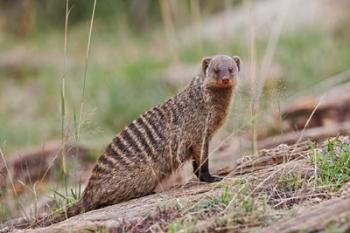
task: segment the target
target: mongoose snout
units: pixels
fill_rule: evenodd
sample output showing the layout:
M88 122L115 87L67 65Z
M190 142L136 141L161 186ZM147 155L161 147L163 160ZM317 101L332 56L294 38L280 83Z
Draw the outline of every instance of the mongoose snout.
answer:
M230 81L230 77L226 76L225 76L221 79L222 81L222 83L226 85L230 83L231 79Z

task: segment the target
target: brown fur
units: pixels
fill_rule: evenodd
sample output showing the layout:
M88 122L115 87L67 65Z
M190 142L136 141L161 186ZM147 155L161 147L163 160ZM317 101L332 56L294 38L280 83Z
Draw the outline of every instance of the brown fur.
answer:
M67 209L66 213L51 216L37 221L34 225L45 226L78 214L152 193L161 180L171 175L180 165L189 160L193 160L194 171L201 181L214 182L222 179L210 175L208 168L208 148L209 142L213 135L223 123L229 112L232 96L236 85L239 68L239 58L222 55L203 59L201 72L195 77L185 89L164 103L153 108L142 115L119 133L107 147L104 154L97 161L87 186L84 191L81 199L77 204Z

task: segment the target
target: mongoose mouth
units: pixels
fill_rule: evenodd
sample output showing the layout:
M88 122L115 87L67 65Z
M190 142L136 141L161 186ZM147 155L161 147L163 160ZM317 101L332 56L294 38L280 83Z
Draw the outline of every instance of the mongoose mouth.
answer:
M234 80L230 79L219 79L221 80L217 80L212 82L207 86L210 88L231 88L235 86L236 82Z

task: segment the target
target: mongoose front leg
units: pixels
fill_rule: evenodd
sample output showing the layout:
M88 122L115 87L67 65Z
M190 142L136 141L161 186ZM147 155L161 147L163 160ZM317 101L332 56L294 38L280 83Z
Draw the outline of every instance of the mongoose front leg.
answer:
M221 181L224 178L216 176L212 176L209 172L208 165L208 160L205 161L201 167L200 168L195 160L193 162L193 168L197 177L201 180L199 181L209 182L209 183Z
M209 171L209 166L208 155L209 145L208 140L205 140L203 148L192 148L193 158L193 168L194 172L196 175L200 180L200 181L209 182L209 183L221 181L223 179L222 177L212 176Z

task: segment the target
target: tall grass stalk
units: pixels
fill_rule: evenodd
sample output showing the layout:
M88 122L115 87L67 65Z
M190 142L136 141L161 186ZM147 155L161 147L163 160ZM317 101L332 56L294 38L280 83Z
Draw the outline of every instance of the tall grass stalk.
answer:
M256 125L257 115L259 111L260 98L261 98L266 79L267 73L269 72L274 56L277 46L283 27L285 21L285 17L288 11L288 7L291 0L286 0L281 3L281 7L271 31L271 34L269 38L267 47L264 54L260 67L259 71L258 76L253 76L259 78L254 80L254 84L255 88L253 89L252 98L251 108L252 116L253 146L254 154L258 153L257 152L257 132ZM255 43L255 27L253 27L254 31L252 39ZM251 44L252 48L251 51L256 50L255 45L256 44ZM256 59L253 55L251 60ZM256 65L256 63L253 64Z
M195 38L198 43L198 49L201 55L202 53L203 55L203 48L201 36L202 28L202 22L201 18L200 5L199 0L192 0L190 5L192 21L193 26L195 29Z
M61 130L62 156L62 163L63 175L66 176L66 158L65 154L66 138L65 128L66 110L65 92L66 86L65 81L67 70L67 49L68 33L68 29L69 11L70 13L69 6L69 0L66 0L65 15L65 19L64 40L64 69L61 82Z
M317 110L321 104L325 95L322 95L319 101L315 107L314 108L307 120L304 126L302 131L301 132L300 136L295 144L299 143L302 139L303 139L305 130L308 126L312 118Z
M14 185L14 183L12 179L12 177L8 168L6 160L1 148L0 149L0 154L3 161L3 163L6 169L8 178L9 178L9 180L13 190L13 192L16 196L18 195L16 189Z
M77 145L76 154L77 156L79 153L79 147L80 133L82 125L82 118L84 113L84 109L85 95L86 89L87 75L88 65L90 50L91 43L92 31L94 20L96 5L97 0L94 0L91 18L90 22L88 38L85 57L85 63L83 80L82 93L81 97L80 106L78 117L77 116L75 110L73 110L73 124L75 131L74 135L75 139L75 144ZM77 196L80 197L81 189L81 183L79 182L77 193ZM68 195L67 186L68 185L65 185L66 189L66 196Z
M249 35L249 51L250 57L250 78L251 84L250 82L251 92L251 103L250 107L251 113L252 138L252 147L254 155L257 155L257 142L256 123L256 119L255 121L256 115L256 104L254 100L254 96L256 92L257 62L256 36L256 31L255 22L253 14L252 9L250 10ZM250 1L247 3L252 4ZM251 8L251 5L248 6Z
M79 114L76 131L76 143L78 144L80 137L80 132L82 124L82 118L84 111L85 96L86 88L87 74L89 57L91 41L92 34L92 30L94 19L95 12L96 6L96 0L94 0L92 14L90 22L89 32L87 46L86 50L85 63L84 74L83 81L82 94L81 98Z
M267 47L262 60L259 71L259 78L257 81L257 89L255 93L254 98L253 100L257 103L259 103L262 93L266 79L266 77L269 71L273 61L274 56L280 36L283 28L284 22L285 17L287 13L290 0L285 0L285 1L281 3L281 8L272 29L271 34L269 38Z
M18 197L19 196L15 187L11 174L9 169L3 152L1 148L0 146L0 154L1 158L3 161L3 163L6 169L7 175L11 185L13 191L13 195L14 193L15 197ZM25 209L23 205L19 200L18 202L25 216L26 217L28 218L25 211L24 211Z
M168 41L169 47L173 60L177 62L178 58L176 50L176 35L175 28L172 16L171 7L169 0L159 0L159 2L161 9L162 20L164 25L166 36Z

